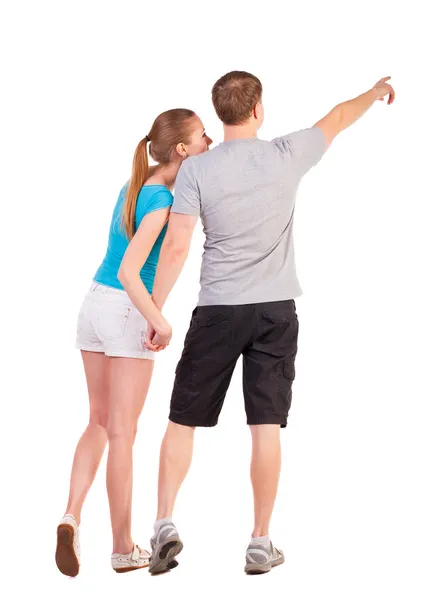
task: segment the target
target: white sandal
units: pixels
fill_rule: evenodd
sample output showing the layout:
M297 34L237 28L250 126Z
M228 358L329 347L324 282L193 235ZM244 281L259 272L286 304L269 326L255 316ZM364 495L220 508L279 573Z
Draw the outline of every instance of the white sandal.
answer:
M79 572L80 560L79 528L73 515L66 514L61 521L57 529L56 563L59 570L65 575L72 577L77 576Z
M112 568L118 573L126 573L138 569L148 567L151 554L147 551L142 549L138 546L134 544L132 552L128 554L113 553L111 556L111 560Z

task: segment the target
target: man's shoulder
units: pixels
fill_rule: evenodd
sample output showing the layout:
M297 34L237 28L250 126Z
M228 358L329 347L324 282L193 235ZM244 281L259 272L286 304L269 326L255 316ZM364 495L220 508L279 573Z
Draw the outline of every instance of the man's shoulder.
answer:
M220 146L216 146L215 148L194 156L188 157L184 163L187 163L187 167L195 172L199 169L201 169L205 166L214 163L214 161L221 153Z

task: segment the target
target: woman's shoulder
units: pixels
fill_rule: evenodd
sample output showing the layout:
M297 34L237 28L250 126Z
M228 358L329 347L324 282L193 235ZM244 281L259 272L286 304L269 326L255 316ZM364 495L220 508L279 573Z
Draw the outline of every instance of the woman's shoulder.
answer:
M173 197L171 192L165 185L159 184L147 184L141 187L139 196L146 198L151 198L159 196L166 197Z
M162 185L152 185L143 186L139 194L137 205L137 213L141 214L162 208L166 208L172 205L173 201L173 196L169 189Z

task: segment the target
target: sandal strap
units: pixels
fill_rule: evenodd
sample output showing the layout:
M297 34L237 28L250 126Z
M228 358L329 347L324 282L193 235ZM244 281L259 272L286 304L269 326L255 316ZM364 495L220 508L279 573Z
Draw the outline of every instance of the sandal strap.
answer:
M138 562L140 557L140 549L136 544L135 546L134 544L132 553L131 558L132 561Z

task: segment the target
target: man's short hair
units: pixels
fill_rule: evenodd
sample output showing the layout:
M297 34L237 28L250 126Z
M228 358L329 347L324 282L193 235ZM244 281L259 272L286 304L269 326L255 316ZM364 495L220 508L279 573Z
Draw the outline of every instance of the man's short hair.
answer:
M222 122L227 125L240 125L249 119L256 104L262 100L262 85L259 79L252 74L242 71L232 71L219 79L214 85L212 91L212 99L217 115Z

